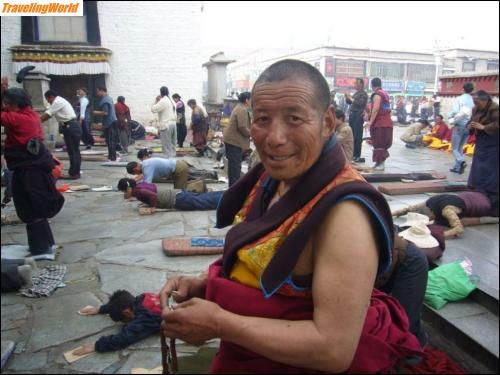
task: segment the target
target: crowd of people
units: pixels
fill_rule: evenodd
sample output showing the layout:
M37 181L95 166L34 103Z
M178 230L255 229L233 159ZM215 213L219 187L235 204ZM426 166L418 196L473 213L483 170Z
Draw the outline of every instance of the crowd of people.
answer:
M187 131L184 102L163 85L150 110L159 117L159 133L164 157L151 157L149 150L140 150L139 162L129 162L125 170L135 178L122 178L117 184L126 199L134 198L147 205L142 213L152 214L159 209L199 210L216 208L217 228L232 226L225 237L223 256L199 276L171 276L157 294L145 293L136 297L125 291L117 291L103 307L88 306L79 311L85 315L108 313L114 321L129 321L120 334L101 338L78 349L76 355L120 349L160 330L164 335L197 345L214 338L221 338L220 349L211 366L211 372L388 372L399 362L422 356L429 339L419 320L427 283L428 261L419 244L401 237L386 199L353 168L360 160L364 131L371 135L373 171L384 171L393 139L392 103L379 78L371 79L372 96L366 93L363 79L356 80L356 93L343 95L349 109L347 115L337 104L323 75L314 67L298 60L283 60L270 65L258 78L251 92L240 93L224 135L229 185L225 192L189 191L190 167L186 161L176 158L176 146L183 147ZM33 111L27 92L18 88L2 88L2 124L7 131L4 153L11 176L15 209L26 226L31 254L53 253L54 238L47 220L59 212L64 202L51 173L55 163L45 145L40 123L54 117L61 127L70 160L68 178L80 178L80 138L88 149L94 143L88 125L90 115L101 116L110 160L117 160L116 147L118 141L127 153L131 135L131 113L122 96L114 104L105 87L97 87L98 109L90 112L86 88L79 89L80 115L76 114L69 102L50 89L44 94L51 107L40 116ZM476 92L467 84L448 119L455 125L451 137L456 164L451 172L464 173L462 147L470 131L476 133L476 145L468 185L485 199L481 215L498 208L498 107L484 91ZM435 216L453 221L452 235L457 235L456 218L478 214L475 198L467 195L425 203ZM207 145L208 121L204 111L192 98L187 103L192 112L190 127L198 157L204 155ZM403 141L414 148L424 141L423 130L429 127L429 105L422 104L419 123L409 127ZM244 175L240 174L243 155L253 141L260 161ZM437 121L431 133L433 137L445 137L444 118L433 108ZM165 177L172 178L175 190L161 190L152 182ZM173 310L168 302L171 296L178 304Z

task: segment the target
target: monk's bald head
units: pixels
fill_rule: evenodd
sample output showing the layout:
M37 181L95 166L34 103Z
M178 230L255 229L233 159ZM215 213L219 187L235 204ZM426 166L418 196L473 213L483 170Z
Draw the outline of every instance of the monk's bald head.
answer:
M259 85L266 83L277 83L291 80L296 82L305 81L312 85L314 92L313 94L315 99L313 104L319 112L325 112L329 106L330 102L330 93L328 85L325 79L317 69L311 65L301 61L288 59L276 62L267 68L259 77L255 83L252 92L252 98L259 87Z

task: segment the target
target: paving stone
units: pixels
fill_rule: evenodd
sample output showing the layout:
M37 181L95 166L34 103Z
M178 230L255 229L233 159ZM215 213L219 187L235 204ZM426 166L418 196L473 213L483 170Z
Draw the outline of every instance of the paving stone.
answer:
M71 364L68 364L64 367L71 370L86 373L101 373L107 368L120 360L119 352L109 352L107 353L95 353L90 356L84 358Z
M71 341L60 345L50 350L48 357L48 362L52 364L58 364L68 368L72 368L72 365L67 362L64 357L64 353L70 350L72 350L87 343L97 341L101 336L105 336L115 334L119 332L122 326L122 323L114 323L114 325L103 330L102 330L97 334L82 338L82 339ZM87 318L91 320L95 316L88 316ZM119 351L115 353L122 353ZM111 320L108 316L107 319ZM114 362L111 361L110 364Z
M66 263L64 264L74 263L92 256L98 252L97 247L94 243L86 241L78 242L65 244L62 250L58 259L61 262Z
M76 227L73 225L61 225L52 227L53 232L56 243L61 244L84 241L92 240L102 238L107 238L112 237L112 233L108 225L99 224L91 224L84 226Z
M116 247L110 248L96 254L96 260L102 263L109 263L125 265L136 265L154 268L165 269L167 265L167 257L163 254L160 239L138 244L138 243L123 245Z
M76 340L93 334L101 330L114 324L110 319L104 316L96 316L91 319L87 317L78 315L77 312L80 308L86 305L91 305L98 306L101 302L93 293L86 292L75 295L71 295L59 297L52 296L34 306L34 321L32 335L29 345L29 350L34 352L64 343L71 340Z
M159 334L157 335L151 336L134 344L127 347L127 351L146 350L159 350L161 347L160 339L160 335Z
M8 370L13 371L21 372L39 369L44 368L47 364L47 358L48 352L41 352L39 353L32 353L28 356L20 355L13 355L9 362Z
M98 266L100 276L102 284L101 290L109 295L111 295L116 290L124 288L134 295L137 295L146 292L158 292L166 281L167 277L166 272L143 268L110 264L103 264Z
M208 236L209 234L209 233L208 229L198 229L196 230L186 230L184 234L185 236L192 237Z
M220 229L216 228L209 228L209 230L208 231L210 236L216 236L225 237L225 236L227 233L232 227L233 226L228 226L228 227Z
M1 313L1 331L5 331L20 328L24 323L25 325L25 321L29 316L29 310L26 305L22 304L13 304L15 305L2 306Z
M489 312L486 312L475 317L475 319L471 319L470 317L455 318L449 319L453 324L458 327L470 337L487 349L498 358L499 354L499 343L498 339L499 325L498 317Z
M169 237L176 236L180 236L184 235L185 230L183 222L179 221L174 223L168 224L163 224L148 232L147 238L154 239L163 239Z
M130 374L132 368L141 368L152 369L158 366L161 366L161 352L158 350L154 351L139 351L132 353L127 361L123 366L117 373L120 374Z
M182 214L184 223L186 224L186 228L189 229L203 229L207 228L210 224L207 212L203 211L204 212L198 212L194 211L196 212L183 212Z
M488 311L485 307L483 307L475 302L470 300L464 300L462 301L450 302L445 305L442 309L436 310L440 315L448 320L453 319L470 317L475 316L482 315Z

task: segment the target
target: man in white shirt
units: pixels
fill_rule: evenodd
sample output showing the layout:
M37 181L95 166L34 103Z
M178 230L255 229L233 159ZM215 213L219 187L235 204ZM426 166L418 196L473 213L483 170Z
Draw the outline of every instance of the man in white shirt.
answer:
M158 179L164 177L168 178L171 177L174 183L174 189L184 189L187 187L189 175L189 166L185 161L181 160L157 158L151 158L143 161L142 163L138 162L129 162L126 167L128 173L136 176L142 177L143 181L148 183L152 183L154 179Z
M79 147L80 140L82 135L82 130L80 125L76 118L76 114L70 103L65 99L61 97L53 90L47 90L44 95L50 106L49 108L40 118L42 122L47 121L50 117L54 117L59 124L59 128L63 135L69 157L70 165L68 176L62 176L59 178L68 179L76 179L80 178L80 173L81 157Z
M91 109L88 97L88 90L84 87L82 87L77 90L77 95L79 99L79 120L82 130L82 141L86 147L87 150L90 150L94 143L93 137L91 133L91 126L90 117Z
M176 154L176 147L177 135L176 124L177 118L175 105L169 96L169 91L167 87L163 86L160 89L160 95L156 97L156 102L152 105L151 110L154 113L158 113L160 137L162 145L163 153L167 158L175 158Z

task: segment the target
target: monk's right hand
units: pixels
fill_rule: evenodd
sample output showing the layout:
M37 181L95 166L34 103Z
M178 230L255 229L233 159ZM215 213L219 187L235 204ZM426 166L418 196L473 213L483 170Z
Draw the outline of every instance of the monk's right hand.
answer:
M188 300L194 297L204 298L205 290L207 282L207 274L203 274L199 276L189 276L175 275L169 278L159 293L160 297L160 303L162 308L166 308L169 297L172 296L177 303L180 303Z

